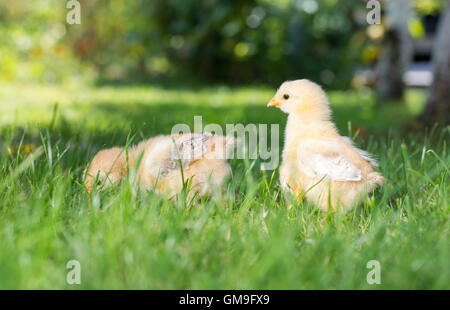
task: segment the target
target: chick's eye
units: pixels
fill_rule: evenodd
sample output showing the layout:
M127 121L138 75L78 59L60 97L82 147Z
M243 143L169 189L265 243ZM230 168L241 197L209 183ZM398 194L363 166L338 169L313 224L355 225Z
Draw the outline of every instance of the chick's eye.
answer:
M288 94L284 94L283 97L283 99L288 100L290 96Z

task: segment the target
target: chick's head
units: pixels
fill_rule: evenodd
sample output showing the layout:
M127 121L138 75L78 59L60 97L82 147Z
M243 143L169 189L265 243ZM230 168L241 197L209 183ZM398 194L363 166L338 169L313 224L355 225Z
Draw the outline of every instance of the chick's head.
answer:
M306 79L301 79L297 80L284 82L279 88L274 96L267 105L269 107L275 107L279 108L284 112L290 114L294 114L303 118L321 119L328 120L330 117L330 111L327 96L320 86L313 82Z

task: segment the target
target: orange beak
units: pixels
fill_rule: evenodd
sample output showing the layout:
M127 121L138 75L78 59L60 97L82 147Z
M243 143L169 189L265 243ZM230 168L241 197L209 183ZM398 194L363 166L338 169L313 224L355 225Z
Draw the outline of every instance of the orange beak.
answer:
M267 107L275 107L281 105L281 103L274 98L272 98L267 105Z

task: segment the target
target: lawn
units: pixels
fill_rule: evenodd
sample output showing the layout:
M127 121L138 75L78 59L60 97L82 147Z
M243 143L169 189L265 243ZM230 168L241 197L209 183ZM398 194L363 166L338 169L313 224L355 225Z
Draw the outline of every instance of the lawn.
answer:
M149 86L112 86L94 87L0 84L0 289L343 289L450 289L449 190L449 128L439 126L425 130L415 126L407 126L420 110L425 94L419 90L409 90L405 106L395 103L377 103L369 90L329 92L336 122L342 134L351 135L359 146L373 153L379 158L381 172L386 176L386 185L362 205L346 214L323 214L310 205L299 202L289 211L281 196L277 171L260 171L258 160L232 160L233 176L225 189L227 200L208 199L192 204L183 200L168 201L151 192L135 192L130 179L117 188L88 195L81 184L83 168L100 148L134 142L161 133L169 133L173 125L180 123L193 124L193 115L203 115L203 123L250 123L285 124L286 116L279 111L264 107L275 90L265 87L231 88L224 87L192 88ZM68 285L66 262L75 259L81 263L81 285ZM366 280L369 260L378 260L381 265L381 285L369 285Z

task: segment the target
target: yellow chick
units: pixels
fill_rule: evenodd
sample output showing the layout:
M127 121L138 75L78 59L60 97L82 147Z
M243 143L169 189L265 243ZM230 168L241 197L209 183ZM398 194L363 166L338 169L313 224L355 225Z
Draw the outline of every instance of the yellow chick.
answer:
M98 152L92 161L85 174L85 186L90 194L93 190L96 180L103 187L119 184L135 166L136 170L136 176L140 188L147 190L154 190L159 193L167 195L171 197L181 192L184 182L190 180L191 189L190 194L199 196L211 195L222 187L224 181L231 173L231 169L226 160L235 145L234 137L227 137L205 133L194 133L186 134L159 136L146 140L131 148L127 152L122 148L112 148Z
M282 155L282 163L280 167L280 182L283 190L286 194L290 193L297 197L301 195L325 212L331 208L335 210L341 207L347 209L362 201L372 190L383 183L383 176L374 170L378 165L371 155L365 151L356 148L350 138L341 136L331 120L331 112L327 96L320 86L306 79L284 82L270 101L267 106L276 107L289 115L285 131L285 143Z

